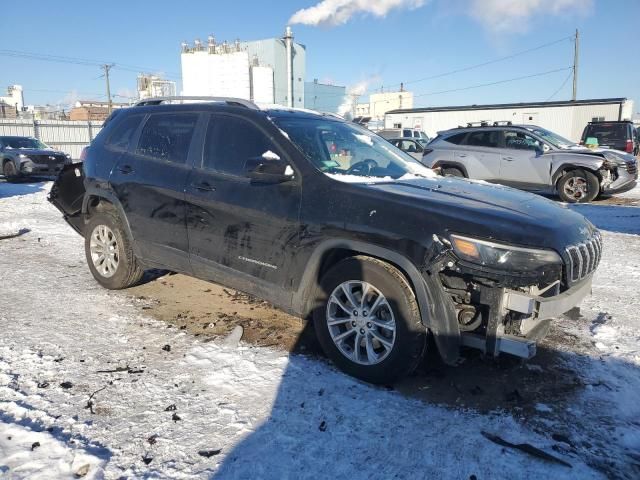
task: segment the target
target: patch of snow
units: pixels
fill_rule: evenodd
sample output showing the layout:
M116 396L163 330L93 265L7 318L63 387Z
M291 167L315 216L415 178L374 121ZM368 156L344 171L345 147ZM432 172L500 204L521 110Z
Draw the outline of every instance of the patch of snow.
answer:
M0 422L0 477L14 479L46 480L53 479L59 480L83 478L88 480L103 478L105 460L87 453L84 449L55 438L51 433L44 431L35 431L26 427L13 423Z

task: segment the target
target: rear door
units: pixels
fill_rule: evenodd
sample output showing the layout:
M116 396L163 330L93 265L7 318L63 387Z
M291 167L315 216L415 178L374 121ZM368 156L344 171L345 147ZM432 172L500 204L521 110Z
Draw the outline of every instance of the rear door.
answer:
M504 130L504 147L501 151L501 163L500 176L503 183L527 190L540 190L551 184L550 174L552 154L543 154L543 143L536 138L519 130Z
M223 281L242 290L254 292L262 285L276 285L284 289L290 289L288 268L299 239L300 180L277 184L262 184L253 182L246 176L245 165L249 158L285 157L281 149L266 130L257 123L247 118L230 114L211 114L207 127L201 164L196 165L187 182L188 222L191 260L195 274L216 281ZM233 284L234 279L241 282L250 279L248 284Z
M135 242L139 248L143 259L158 265L185 272L190 272L190 265L188 257L188 241L186 225L185 186L191 167L189 160L189 154L194 136L201 114L194 112L168 112L164 113L154 113L148 116L140 133L136 146L121 158L112 175L112 182L127 216Z
M470 131L464 137L456 139L460 142L455 150L453 161L465 166L469 178L480 179L499 183L500 177L500 158L501 134L500 130L494 129L480 129L476 131Z

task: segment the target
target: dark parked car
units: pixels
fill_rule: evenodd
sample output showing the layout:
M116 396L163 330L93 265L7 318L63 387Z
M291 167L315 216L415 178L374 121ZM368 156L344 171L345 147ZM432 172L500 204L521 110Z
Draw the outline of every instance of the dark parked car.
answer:
M583 216L542 197L512 189L467 180L440 177L369 130L331 116L284 108L261 109L243 100L176 104L154 98L120 113L103 129L85 153L85 163L66 166L51 190L50 199L63 213L68 223L84 236L87 263L97 282L109 289L127 288L139 281L145 268L160 267L203 278L261 297L294 314L312 319L317 336L328 356L343 370L369 382L386 383L410 372L423 356L429 331L445 363L457 364L463 345L494 355L504 352L530 359L553 318L572 308L590 293L592 275L600 260L602 245L600 234Z
M7 180L14 180L20 177L33 175L48 176L57 175L65 164L71 163L70 157L63 152L52 149L38 139L30 137L10 136L0 136L0 157L2 161L2 172Z
M604 122L589 122L583 132L580 143L584 145L590 137L597 139L598 146L604 148L609 148L626 152L634 155L638 155L640 147L638 132L634 125L631 121L608 121Z

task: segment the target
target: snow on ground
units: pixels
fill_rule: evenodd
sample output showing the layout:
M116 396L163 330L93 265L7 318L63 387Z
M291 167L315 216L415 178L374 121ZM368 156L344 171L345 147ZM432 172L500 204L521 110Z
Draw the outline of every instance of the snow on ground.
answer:
M552 478L634 478L638 473L639 432L637 394L640 390L638 335L640 237L619 231L637 231L633 216L604 235L606 248L592 297L584 303L583 317L567 323L567 330L581 340L582 350L572 353L567 345L566 363L580 371L587 386L566 412L557 412L554 404L540 404L533 418L516 417L497 411L487 415L428 404L358 382L319 360L243 344L202 343L181 331L146 317L126 293L105 291L95 283L85 265L82 241L45 200L47 187L37 184L8 185L0 182L0 236L23 231L21 235L0 242L0 478L61 478L86 474L85 478L361 478L526 478L544 476ZM496 434L514 443L530 443L569 462L573 468L547 462L489 442L480 432ZM549 428L561 424L581 443L556 452Z

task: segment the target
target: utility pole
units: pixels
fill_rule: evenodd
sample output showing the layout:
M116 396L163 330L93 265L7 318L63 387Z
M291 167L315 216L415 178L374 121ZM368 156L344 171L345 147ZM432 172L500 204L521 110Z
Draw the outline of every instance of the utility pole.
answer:
M110 69L115 65L113 64L103 64L102 67L105 73L104 74L106 82L106 90L108 105L108 114L110 115L112 111L112 102L110 88L109 73Z
M572 100L576 102L577 96L577 90L578 70L579 48L579 32L576 28L575 36L574 53L573 76L573 91Z

